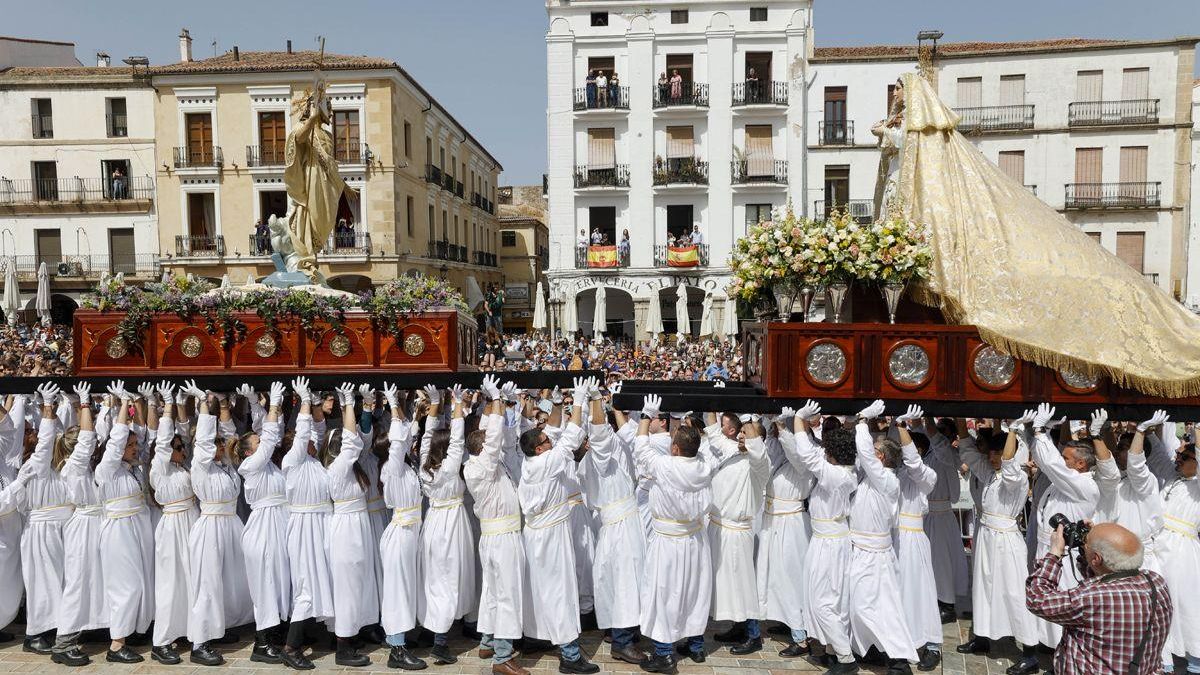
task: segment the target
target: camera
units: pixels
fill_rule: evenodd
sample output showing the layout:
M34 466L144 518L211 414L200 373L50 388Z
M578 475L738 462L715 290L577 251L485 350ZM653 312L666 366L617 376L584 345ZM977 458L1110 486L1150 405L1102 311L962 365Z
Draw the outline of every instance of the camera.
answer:
M1052 516L1049 521L1049 525L1052 530L1056 530L1060 525L1063 526L1063 533L1066 546L1070 548L1077 548L1082 549L1091 528L1086 522L1082 521L1072 522L1061 512Z

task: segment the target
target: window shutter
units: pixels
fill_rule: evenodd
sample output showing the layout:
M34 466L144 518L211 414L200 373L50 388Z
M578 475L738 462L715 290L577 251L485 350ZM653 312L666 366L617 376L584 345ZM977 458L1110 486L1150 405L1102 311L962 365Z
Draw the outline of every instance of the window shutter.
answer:
M1116 255L1139 272L1144 272L1144 260L1145 234L1141 232L1119 232L1117 236Z
M982 106L982 78L977 77L975 78L958 78L958 107L966 108Z
M753 176L773 175L774 165L774 157L772 141L772 125L747 125L745 129L746 139L746 150L747 174Z
M1079 71L1077 74L1077 84L1076 101L1081 102L1088 102L1101 101L1103 94L1103 71Z
M1145 183L1147 179L1147 166L1148 148L1144 146L1137 146L1133 147L1122 147L1120 157L1120 183Z
M1024 181L1025 155L1024 151L1005 151L999 153L999 168L1008 176L1024 186Z
M669 158L690 158L694 157L694 131L692 126L677 126L673 127L667 127L667 150Z
M589 168L608 168L615 167L616 162L615 153L615 130L611 128L593 128L588 130L588 150Z
M1007 75L1000 78L1000 105L1005 106L1019 106L1025 104L1025 94L1026 92L1024 75Z
M1149 98L1149 68L1129 68L1123 70L1122 99L1127 100L1144 100Z

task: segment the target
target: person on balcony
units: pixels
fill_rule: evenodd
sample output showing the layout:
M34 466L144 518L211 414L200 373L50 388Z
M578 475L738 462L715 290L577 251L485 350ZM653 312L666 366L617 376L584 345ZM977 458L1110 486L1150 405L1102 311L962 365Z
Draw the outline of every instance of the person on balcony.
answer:
M683 98L683 79L678 70L674 70L671 78L670 79L670 98L672 102L681 103Z
M603 71L599 71L595 79L595 87L597 98L597 107L606 109L609 105L609 82Z
M665 71L660 73L657 84L658 88L659 100L664 103L667 99L669 91L669 82Z
M754 68L750 68L747 72L745 86L745 92L746 102L751 103L759 102L760 93L759 85L759 79Z
M609 93L609 103L611 107L620 107L620 91L619 78L618 74L614 71L608 81Z
M693 229L690 235L690 243L694 245L700 245L704 244L704 238L699 228L699 224L693 226Z
M618 244L618 256L621 261L627 261L630 255L631 247L630 237L628 229L624 229L622 234L622 238Z
M596 73L594 70L589 70L586 80L585 88L586 96L586 104L589 109L596 107L597 96Z
M128 198L128 188L127 179L121 169L118 167L112 171L111 178L111 195L113 199L124 199Z

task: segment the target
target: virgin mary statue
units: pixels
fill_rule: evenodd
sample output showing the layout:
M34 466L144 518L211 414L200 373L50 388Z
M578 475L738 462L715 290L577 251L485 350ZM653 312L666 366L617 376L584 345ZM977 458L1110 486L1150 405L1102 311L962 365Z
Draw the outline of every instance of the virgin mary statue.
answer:
M1118 384L1151 395L1171 398L1200 395L1200 319L1119 258L1110 253L992 163L955 130L959 117L944 105L928 82L916 73L902 76L903 103L895 102L890 118L875 128L886 146L878 198L880 214L896 214L931 227L934 265L929 280L914 292L920 302L940 308L949 322L976 325L984 341L1003 352L1047 367L1093 377L1106 376Z

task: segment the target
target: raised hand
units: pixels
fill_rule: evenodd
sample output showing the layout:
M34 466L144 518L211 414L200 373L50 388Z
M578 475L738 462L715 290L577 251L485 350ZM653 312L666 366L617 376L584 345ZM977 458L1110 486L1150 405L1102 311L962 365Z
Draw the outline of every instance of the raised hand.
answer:
M305 377L298 377L292 380L291 387L293 391L302 401L307 400L311 397L311 391L309 387L309 379Z
M455 406L461 407L462 405L464 394L464 390L461 384L455 384L450 390L450 396Z
M73 390L79 402L80 406L90 406L91 386L88 382L80 382L73 387Z
M622 381L619 380L614 382L608 387L610 394L615 395L620 394L623 386Z
M43 401L42 406L53 406L58 397L62 394L58 386L51 382L46 382L37 387L37 392Z
M589 396L589 381L585 378L580 377L573 379L574 388L573 397L575 401L580 402L587 400Z
M653 394L651 394L644 397L643 402L642 415L647 418L655 418L658 416L661 406L662 400L660 396Z
M908 406L907 411L896 418L895 420L897 424L905 423L922 418L924 416L924 412L920 405L913 404Z
M286 389L283 383L276 381L271 384L269 392L269 406L273 408L282 406L283 399Z
M204 400L206 396L204 391L198 387L194 380L188 380L183 384L182 389L183 392L199 401Z
M441 392L435 385L429 384L423 387L427 397L429 400L431 405L439 405L442 400Z
M493 375L486 375L481 384L481 390L488 399L493 401L499 399L501 395L499 385L499 378Z
M820 404L812 400L807 400L804 406L803 406L795 414L798 419L806 422L820 415L821 413L821 408Z
M561 405L564 401L564 397L559 387L555 386L550 395L550 399L553 404L557 405Z
M720 380L716 380L713 385L713 388L726 388L726 385L724 381Z
M1048 403L1041 403L1038 408L1033 419L1033 424L1035 428L1042 428L1048 430L1053 427L1048 426L1055 415L1056 409Z
M376 395L375 389L369 384L363 383L358 388L358 393L366 403L366 401L374 402Z
M149 402L153 402L155 391L153 384L148 382L144 382L137 387L137 391L141 398Z
M349 383L343 383L335 389L336 390L341 406L350 406L354 404L355 394L355 389L353 385Z
M393 384L385 383L384 388L384 396L391 410L395 411L399 409L399 389Z
M175 401L176 388L169 382L164 380L157 385L157 389L160 396L165 404L169 404Z
M1169 421L1169 417L1164 410L1156 410L1150 419L1144 421L1138 424L1137 431L1144 434L1147 431L1152 428L1161 426Z
M114 400L129 400L128 392L125 391L123 379L111 382L107 389L108 394L113 397ZM41 389L39 387L39 393L41 393Z
M518 388L515 382L509 381L504 383L500 390L500 395L503 400L510 402L516 401Z
M1012 421L1009 426L1011 431L1014 429L1019 431L1035 419L1037 412L1031 408L1024 411L1022 416Z
M872 420L880 416L884 411L885 405L883 400L876 400L857 414L858 418L864 421Z
M1089 428L1089 433L1092 438L1099 437L1108 424L1108 414L1106 410L1102 409L1098 409L1092 413Z
M257 395L254 389L247 383L243 383L233 392L249 401L256 400Z

